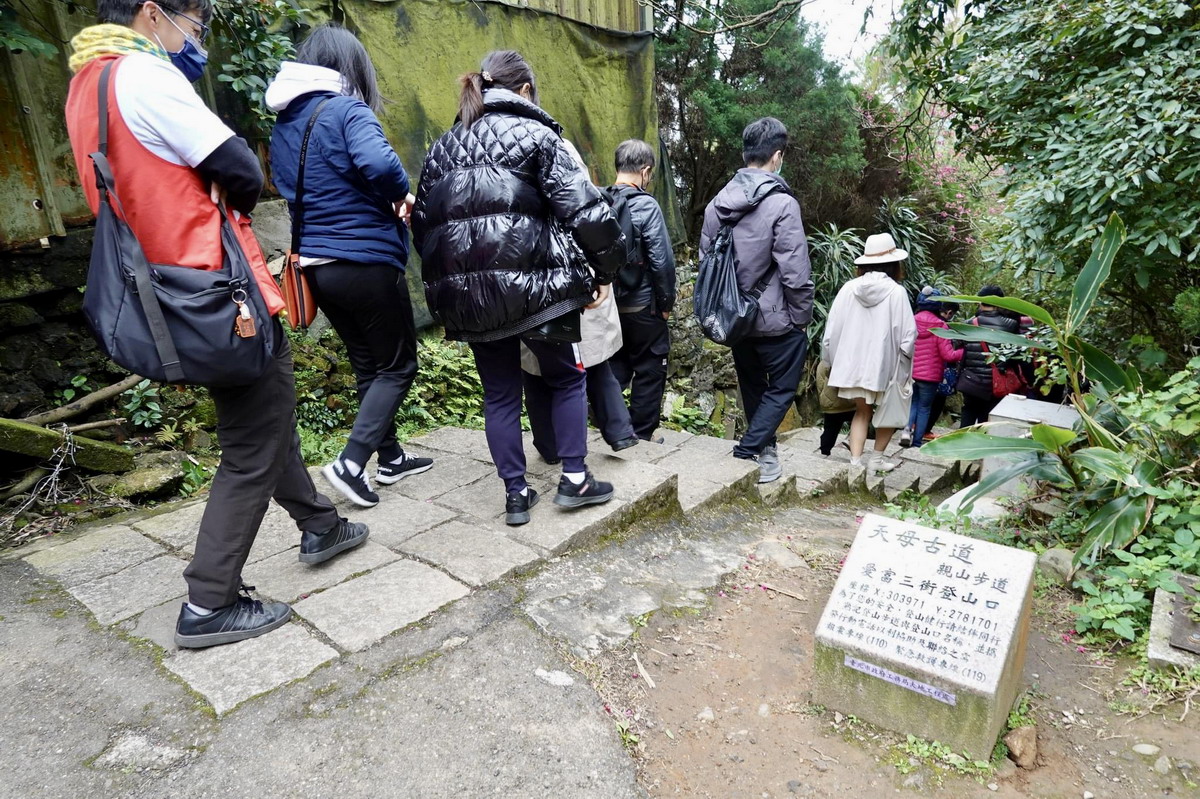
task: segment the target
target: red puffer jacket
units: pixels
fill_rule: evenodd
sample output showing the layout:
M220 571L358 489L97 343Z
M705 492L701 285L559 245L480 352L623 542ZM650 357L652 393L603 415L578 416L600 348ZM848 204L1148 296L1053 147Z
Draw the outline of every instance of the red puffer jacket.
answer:
M947 363L956 363L963 359L963 349L955 349L951 341L934 335L932 330L936 328L948 328L947 323L931 311L920 311L914 317L918 333L913 359L913 380L939 383L942 379L944 368Z

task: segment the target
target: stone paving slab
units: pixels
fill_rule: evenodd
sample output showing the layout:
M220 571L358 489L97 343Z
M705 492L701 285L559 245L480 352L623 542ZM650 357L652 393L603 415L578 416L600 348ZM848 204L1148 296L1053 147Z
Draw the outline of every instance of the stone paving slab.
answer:
M660 427L653 435L663 438L666 445L676 447L681 447L688 441L695 437L693 434L685 431L674 430Z
M433 499L458 488L475 482L490 474L496 481L497 488L502 491L502 484L495 477L494 467L477 459L460 454L437 455L433 468L429 471L403 480L393 486L380 486L383 491L395 491L415 500Z
M703 435L693 435L680 444L671 444L685 451L710 453L716 455L721 455L732 458L732 450L737 442L733 440Z
M645 441L641 441L638 445L624 449L618 452L611 452L608 446L591 448L596 451L607 456L645 463L655 463L679 451L680 448L676 446Z
M24 559L27 563L68 587L79 585L141 563L165 553L163 548L129 527L115 526L88 533L73 540L33 554Z
M789 443L780 443L778 450L781 463L786 473L793 473L800 479L818 483L827 493L845 490L847 483L848 463L849 457L847 452L844 460L840 457L833 455L825 457L807 451L806 447L803 443L798 446Z
M316 639L299 624L291 623L265 635L229 645L200 650L180 650L162 662L165 667L182 678L195 690L208 700L218 715L227 713L246 700L308 675L319 666L338 657L338 651Z
M197 532L206 504L205 500L191 502L173 507L176 509L132 522L134 529L151 537L167 546L181 550L190 556L193 550Z
M677 482L675 473L658 465L629 459L622 457L626 451L618 454L603 454L589 457L589 466L597 478L613 484L616 498L631 501L639 500L650 495L656 495L655 506L673 505ZM636 450L640 447L635 447L628 451Z
M406 541L400 548L405 552L441 567L458 579L472 586L480 586L508 575L541 559L537 552L506 537L498 531L481 526L452 521L434 528Z
M484 431L455 427L444 427L405 442L406 451L410 446L416 450L433 449L483 460L489 459L490 455ZM437 456L430 452L430 456L437 460Z
M620 527L630 516L628 502L615 498L602 505L596 505L570 510L566 510L553 505L552 497L548 497L532 510L530 523L512 529L507 535L524 544L554 555L560 554L566 550L593 542L606 532Z
M175 557L163 555L113 574L68 588L69 592L92 612L99 624L108 625L121 621L187 592L182 573L187 563Z
M390 634L426 616L446 604L467 595L470 591L466 586L431 567L413 561L401 560L296 603L294 610L342 648L353 651L365 649Z
M686 513L705 505L728 500L740 493L752 491L757 483L758 467L755 461L734 458L727 449L722 452L715 451L706 437L696 436L678 452L659 461L656 465L678 475L678 493L680 506Z
M370 540L396 551L405 540L456 517L454 511L436 504L431 500L415 500L394 491L388 486L381 486L377 489L382 502L371 509L357 509L351 516L353 521L366 523L370 530Z
M244 570L244 578L256 587L259 594L284 602L293 602L306 595L332 587L357 574L364 573L396 560L398 556L387 548L368 539L366 543L321 564L309 565L300 563L296 552L290 550L276 555L249 566Z
M503 524L502 517L505 513L506 495L503 484L494 476L480 478L472 483L445 493L434 500L438 505L448 508L453 512L493 526ZM550 491L551 477L527 475L527 483L545 500L551 500L554 494ZM557 485L557 478L553 478L553 485Z

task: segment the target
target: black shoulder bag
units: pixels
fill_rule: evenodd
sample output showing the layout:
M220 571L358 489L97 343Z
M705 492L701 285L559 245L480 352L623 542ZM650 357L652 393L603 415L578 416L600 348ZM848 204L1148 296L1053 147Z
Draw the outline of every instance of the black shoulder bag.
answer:
M140 244L125 219L108 158L108 90L113 62L105 66L99 81L99 152L91 153L100 199L83 307L85 317L103 351L115 362L130 371L160 382L221 386L251 384L261 377L273 360L276 332L248 261L223 204L220 208L223 267L216 271L176 265L149 264Z

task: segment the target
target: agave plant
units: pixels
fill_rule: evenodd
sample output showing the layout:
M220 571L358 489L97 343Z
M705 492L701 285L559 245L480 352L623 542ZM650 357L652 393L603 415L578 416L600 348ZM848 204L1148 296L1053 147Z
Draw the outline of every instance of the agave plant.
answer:
M1123 369L1112 358L1084 340L1079 334L1125 238L1125 226L1114 213L1092 248L1091 256L1075 282L1066 319L1058 320L1039 305L1014 297L953 296L946 299L952 302L982 302L1030 317L1046 331L1040 340L985 327L955 323L934 333L946 338L1053 351L1062 359L1068 379L1071 401L1080 415L1079 429L1070 431L1041 424L1033 426L1029 439L993 435L985 425L947 435L925 445L922 450L931 455L964 459L1003 456L1012 462L981 480L965 498L965 506L1017 477L1026 476L1049 483L1073 495L1089 512L1083 526L1083 537L1074 562L1094 561L1104 552L1126 548L1146 527L1154 508L1153 488L1164 472L1163 465L1152 451L1140 446L1109 398L1119 392L1138 392L1141 380L1135 368ZM1087 380L1091 380L1091 392L1084 391Z

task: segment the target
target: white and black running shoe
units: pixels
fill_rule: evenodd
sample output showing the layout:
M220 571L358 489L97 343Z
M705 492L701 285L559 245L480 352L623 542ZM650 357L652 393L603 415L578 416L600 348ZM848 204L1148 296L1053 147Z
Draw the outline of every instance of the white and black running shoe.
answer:
M353 503L361 507L373 507L379 503L379 497L371 489L365 470L360 471L358 475L351 474L345 462L341 457L322 468L322 474L329 483Z

